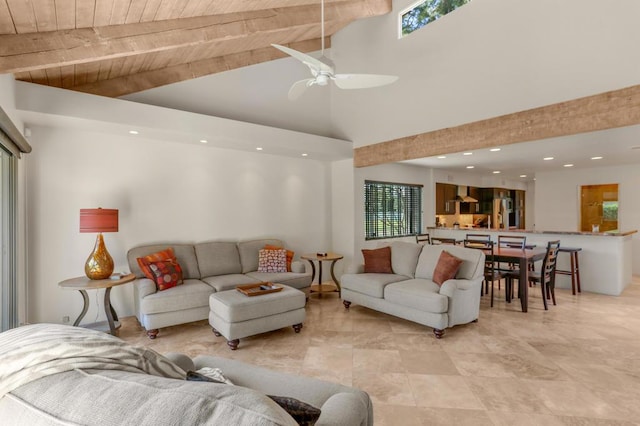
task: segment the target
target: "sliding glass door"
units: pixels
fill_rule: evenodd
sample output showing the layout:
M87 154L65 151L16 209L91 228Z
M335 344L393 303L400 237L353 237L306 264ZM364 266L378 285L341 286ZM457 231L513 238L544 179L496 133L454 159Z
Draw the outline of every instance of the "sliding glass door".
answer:
M18 326L18 291L16 275L16 158L10 153L0 147L0 245L1 249L0 258L0 330L3 331Z

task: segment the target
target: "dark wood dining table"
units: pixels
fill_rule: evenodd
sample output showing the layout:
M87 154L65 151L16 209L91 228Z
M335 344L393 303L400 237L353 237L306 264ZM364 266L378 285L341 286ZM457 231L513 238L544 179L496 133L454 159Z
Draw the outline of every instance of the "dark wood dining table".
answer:
M518 294L520 298L522 312L528 312L528 264L534 262L544 259L547 250L542 248L524 249L500 247L494 247L493 262L517 263L519 266L520 277L519 275L519 290Z

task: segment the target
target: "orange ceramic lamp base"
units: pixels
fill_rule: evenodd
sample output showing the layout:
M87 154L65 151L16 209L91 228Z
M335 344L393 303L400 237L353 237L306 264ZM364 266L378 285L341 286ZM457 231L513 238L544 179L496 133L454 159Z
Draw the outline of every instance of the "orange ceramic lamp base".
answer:
M85 273L87 277L93 280L100 280L109 278L113 272L114 268L114 263L112 258L108 252L104 243L102 232L97 237L95 246L93 251L86 261L85 268Z

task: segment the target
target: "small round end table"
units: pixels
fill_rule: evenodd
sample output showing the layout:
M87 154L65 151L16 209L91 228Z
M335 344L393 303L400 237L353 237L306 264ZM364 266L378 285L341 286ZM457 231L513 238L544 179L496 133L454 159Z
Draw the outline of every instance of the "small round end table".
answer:
M316 270L314 261L318 261L318 284L312 285L311 284L310 293L319 293L338 292L341 296L341 289L340 284L334 273L334 267L336 262L345 256L333 252L329 252L325 255L313 254L305 254L300 256L300 258L308 261L312 268L313 281L316 277ZM322 282L322 262L326 261L331 261L330 272L333 282L324 284Z

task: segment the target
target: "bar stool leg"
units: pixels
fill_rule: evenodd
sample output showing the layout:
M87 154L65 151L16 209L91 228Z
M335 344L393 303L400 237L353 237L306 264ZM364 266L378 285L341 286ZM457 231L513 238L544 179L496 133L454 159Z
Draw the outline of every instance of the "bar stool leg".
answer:
M579 271L578 256L578 252L575 252L575 269L577 285L577 289L578 293L581 293L580 274Z
M576 252L571 252L570 255L571 280L572 290L572 295L576 295L576 275L575 262Z

